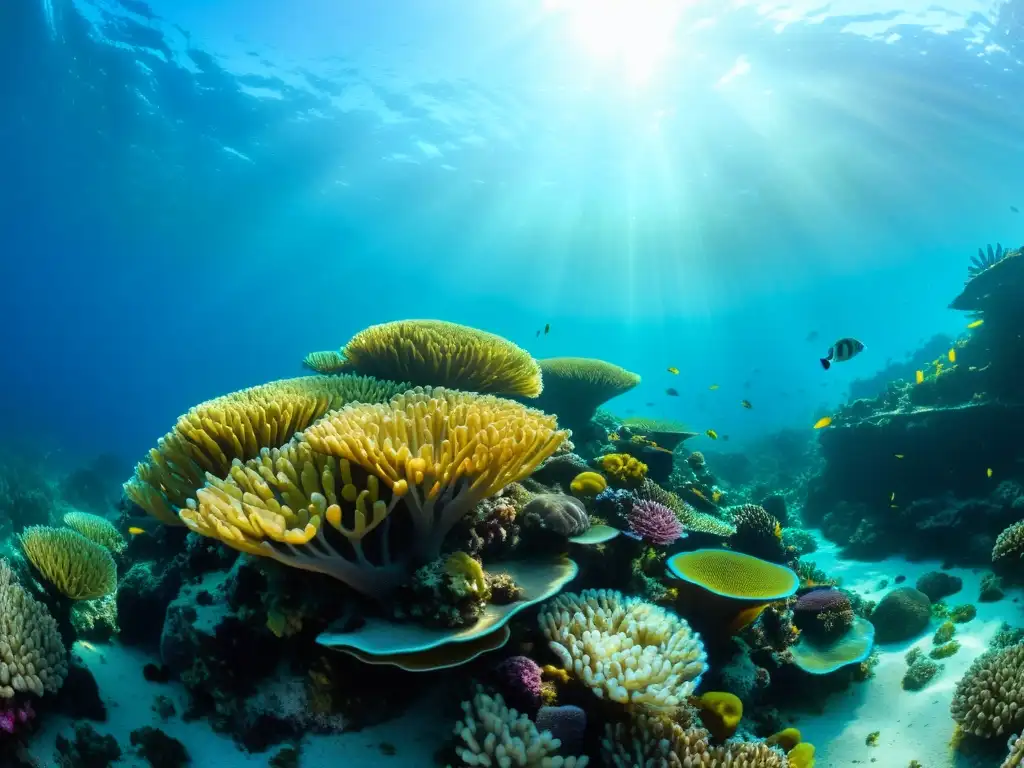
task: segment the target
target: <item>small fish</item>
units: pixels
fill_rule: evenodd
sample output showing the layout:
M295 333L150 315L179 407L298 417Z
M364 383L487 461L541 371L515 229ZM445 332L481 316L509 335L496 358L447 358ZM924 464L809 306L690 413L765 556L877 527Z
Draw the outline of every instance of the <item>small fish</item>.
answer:
M725 434L726 435L722 435L721 438L723 441L727 441L730 439L729 435Z
M665 391L666 395L674 397L680 396L677 390L673 388L667 388Z
M893 509L897 509L899 508L898 505L892 504L890 504L890 508Z
M924 380L924 374L922 370L917 370L915 373L916 384L921 384Z
M984 324L984 319L978 319L966 325L968 329L974 329L979 327Z
M678 368L673 366L668 366L667 370L670 374L677 375L679 374L679 370Z
M715 488L712 493L712 499L713 503L718 504L724 496L723 492Z
M753 407L749 400L745 399L741 401L741 406L747 409L752 409Z
M542 331L541 330L537 330L536 334L536 338L539 338L541 334Z
M991 468L987 468L986 472L987 478L991 478L993 474L993 470Z
M712 429L708 429L705 433L708 437L714 440L718 440L718 434Z
M714 391L718 389L719 387L719 385L717 384L713 384L709 386L709 390Z
M707 497L697 488L690 488L690 490L693 494L706 501L707 501Z
M1012 206L1009 206L1011 212L1015 213L1019 213L1019 209L1015 206L1011 205Z
M549 333L550 329L550 325L549 323L544 325L544 334L546 335Z
M831 366L832 362L844 362L849 360L858 355L865 347L861 342L853 338L841 338L833 344L829 349L826 357L820 359L822 367L827 371Z
M128 528L128 533L133 536L137 536L147 532L142 528L133 526Z
M654 407L655 403L651 402L646 402L645 405L647 407Z
M816 341L819 335L817 331L812 330L806 337L806 342L811 342Z
M948 359L950 363L956 363L956 353L955 348L950 348L947 355Z
M827 427L832 424L832 418L828 415L817 420L813 426L814 429L819 429Z
M894 501L895 495L895 494L893 491L890 496L890 500L891 502Z
M905 456L904 454L893 454L896 459L898 459L902 460Z

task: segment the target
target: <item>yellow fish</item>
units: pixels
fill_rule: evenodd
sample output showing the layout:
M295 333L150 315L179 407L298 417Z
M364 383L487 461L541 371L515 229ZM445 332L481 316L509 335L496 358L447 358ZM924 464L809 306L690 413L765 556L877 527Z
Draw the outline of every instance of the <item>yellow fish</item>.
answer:
M719 385L717 384L713 384L709 386L709 390L713 391L718 389L719 387Z
M991 478L993 474L993 470L991 468L987 468L986 472L987 476L987 477Z
M712 429L708 429L705 433L708 437L714 440L718 440L718 434Z
M128 528L128 533L133 536L137 536L146 532L145 530L139 527L133 527Z
M668 366L667 370L670 374L677 375L679 374L679 369L673 366Z
M812 428L819 429L827 427L832 423L832 418L829 416L825 416L816 421Z
M984 319L978 319L968 324L967 327L969 329L973 329L979 327L984 323Z
M724 495L722 491L716 489L712 493L712 499L713 503L717 504L720 502Z
M955 348L950 348L948 354L948 358L951 363L956 363L956 355Z
M923 383L924 377L923 371L917 370L915 374L916 383L919 384Z
M894 457L897 459L902 459L904 458L904 454L894 454Z

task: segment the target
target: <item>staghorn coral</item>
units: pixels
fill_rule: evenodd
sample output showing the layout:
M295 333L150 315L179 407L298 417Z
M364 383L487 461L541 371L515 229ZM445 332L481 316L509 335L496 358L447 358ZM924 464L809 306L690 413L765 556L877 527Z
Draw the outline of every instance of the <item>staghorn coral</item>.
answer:
M555 429L555 419L508 400L435 388L416 388L383 405L357 404L333 412L280 449L263 450L260 456L243 464L237 460L224 481L211 476L180 516L193 531L217 539L241 551L273 558L289 566L325 573L370 596L382 597L392 591L420 563L430 562L439 554L445 535L481 501L527 475L556 448L566 434Z
M44 606L32 598L15 580L6 560L0 560L0 700L10 699L19 693L33 693L38 696L58 691L67 675L67 654L56 622Z
M562 743L547 731L540 732L527 716L507 707L499 693L491 697L479 687L473 699L462 703L464 717L455 726L455 734L462 743L455 750L463 766L518 766L522 768L584 768L589 762L588 757L562 757L557 755Z
M539 617L539 623L552 651L558 656L563 666L599 697L624 704L645 704L671 707L680 706L697 686L708 665L700 638L682 618L654 604L610 590L586 590L580 593L561 595L546 605Z
M616 768L786 768L789 764L782 752L761 741L729 741L712 747L710 732L700 728L685 728L667 719L640 714L630 724L607 724L602 745L602 753L606 765Z
M74 600L96 599L115 592L117 587L116 564L107 549L72 530L41 526L32 526L24 530L18 538L22 549L28 559L42 576L64 595Z
M647 500L640 500L633 504L627 516L627 520L630 533L639 540L657 546L666 546L685 536L683 526L671 509L659 503Z
M952 718L967 732L984 738L1001 737L1011 733L1018 733L1024 725L1024 689L1019 683L1024 673L1024 643L1001 649L988 651L975 659L955 688L951 709Z
M635 487L642 485L648 469L647 465L629 454L619 453L603 455L597 459L599 466L615 481L621 485Z
M543 385L540 366L526 351L500 336L466 326L438 320L403 320L374 325L356 334L344 347L343 353L352 369L360 373L385 379L406 380L417 386L437 386L483 393L514 395L533 398L541 394Z
M780 522L762 507L754 504L745 504L729 510L733 517L736 531L730 539L730 546L737 551L775 562L785 562L787 553L782 542L782 530Z
M335 374L344 372L350 368L343 354L336 350L328 350L326 351L317 351L307 354L303 361L303 366L320 374Z
M246 461L256 458L262 449L279 447L328 411L350 402L379 402L409 388L408 383L380 381L371 377L348 375L310 376L281 380L231 393L200 404L178 419L173 429L160 439L146 460L137 465L133 476L124 486L126 495L149 514L168 525L182 525L177 514L204 484L207 472L224 479L234 460Z
M125 549L127 543L116 527L105 518L94 514L76 511L65 513L63 523L95 543L99 544L115 554L119 553Z

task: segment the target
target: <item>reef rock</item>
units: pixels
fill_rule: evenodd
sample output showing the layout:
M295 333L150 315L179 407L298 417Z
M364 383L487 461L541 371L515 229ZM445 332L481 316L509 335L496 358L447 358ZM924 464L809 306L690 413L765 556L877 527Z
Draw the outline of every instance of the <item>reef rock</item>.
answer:
M876 630L875 638L879 642L897 642L914 638L924 632L928 626L931 615L931 602L925 593L910 587L899 587L886 594L872 612L870 619Z

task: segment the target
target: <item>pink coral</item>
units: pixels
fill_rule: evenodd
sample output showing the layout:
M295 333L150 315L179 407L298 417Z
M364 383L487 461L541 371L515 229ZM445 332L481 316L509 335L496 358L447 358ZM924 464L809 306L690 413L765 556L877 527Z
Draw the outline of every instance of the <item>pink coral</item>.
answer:
M21 704L13 706L5 706L0 709L0 732L4 732L12 735L22 726L26 725L34 718L35 714L30 702L26 701Z
M542 670L534 661L524 656L512 656L500 662L495 669L495 677L500 691L511 706L528 713L536 712L541 704Z
M673 511L665 505L650 500L640 499L635 502L627 517L629 529L632 536L655 546L664 546L670 544L686 535L680 522Z

